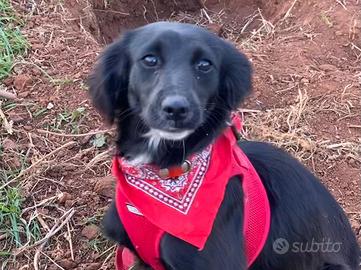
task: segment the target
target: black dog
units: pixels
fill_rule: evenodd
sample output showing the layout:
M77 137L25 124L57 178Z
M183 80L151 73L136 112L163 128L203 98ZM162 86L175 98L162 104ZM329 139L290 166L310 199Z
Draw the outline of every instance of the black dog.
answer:
M181 164L189 155L203 149L222 133L229 120L231 111L235 110L251 88L251 67L245 56L231 45L203 29L192 25L162 22L148 25L129 32L105 50L90 80L90 93L96 107L110 123L116 122L119 132L117 142L118 153L135 164L150 163L163 167ZM239 145L256 169L267 191L272 215L269 237L261 253L250 269L275 270L345 269L356 270L359 266L359 248L348 221L341 208L321 183L304 166L284 152L266 143L256 142L241 142ZM204 249L200 251L191 245L168 234L162 238L160 250L163 265L169 270L207 270L218 269L233 270L246 269L242 232L243 208L243 193L240 178L236 176L228 182L225 196ZM103 220L106 235L118 243L135 251L113 204ZM328 249L296 250L296 244L328 244ZM277 251L279 239L285 239L292 249L284 255ZM339 249L330 249L330 243L338 243Z

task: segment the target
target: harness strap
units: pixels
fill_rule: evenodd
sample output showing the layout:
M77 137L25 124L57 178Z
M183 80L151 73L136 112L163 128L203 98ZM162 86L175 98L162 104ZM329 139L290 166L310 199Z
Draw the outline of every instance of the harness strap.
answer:
M209 215L199 218L209 211L214 211L215 216L219 206L209 207L211 198L217 198L217 202L221 203L224 194L221 192L230 178L235 175L240 175L243 180L242 185L244 193L244 223L245 249L248 267L255 261L262 249L267 239L270 225L270 208L266 191L260 178L245 154L237 144L241 137L238 131L241 127L241 121L237 115L233 113L231 125L213 145L212 155L209 170L204 170L210 177L206 179L203 188L199 189L194 208L184 215L163 204L152 198L157 191L148 196L143 191L142 185L149 185L150 178L138 178L129 178L128 173L134 174L133 169L137 171L138 167L125 170L121 158L115 157L113 161L113 173L116 177L118 182L116 194L116 204L119 215L132 243L141 259L155 270L164 270L160 256L160 241L165 232L169 233L197 247L202 250L209 234L204 233L204 225L209 226L210 233L214 219L208 221ZM116 264L117 270L131 270L135 258L127 248L118 248L116 256ZM159 183L157 179L150 188L154 189ZM209 197L210 190L215 196ZM182 224L178 223L179 219L183 220ZM202 230L204 234L200 237ZM168 226L167 229L161 226ZM158 204L159 208L154 206Z

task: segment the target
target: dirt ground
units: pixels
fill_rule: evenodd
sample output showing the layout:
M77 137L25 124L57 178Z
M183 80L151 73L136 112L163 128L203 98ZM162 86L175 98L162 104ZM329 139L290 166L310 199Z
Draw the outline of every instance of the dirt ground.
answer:
M3 151L0 167L17 170L9 185L20 184L22 196L21 222L28 225L23 227L36 231L29 240L23 232L17 247L8 235L0 235L0 250L8 250L9 256L0 256L1 269L113 269L114 245L106 241L99 232L99 222L112 197L112 180L110 176L113 130L104 124L89 102L85 82L102 47L127 28L162 19L166 19L199 24L230 40L251 59L254 67L254 92L239 109L245 120L244 137L248 139L270 141L289 151L315 172L344 208L361 245L361 2L357 0L341 1L315 0L299 1L295 0L271 1L250 0L230 1L186 1L183 6L174 1L136 1L36 0L32 1L12 1L14 7L26 23L22 31L32 47L25 59L19 59L13 69L13 74L2 82L4 88L17 94L19 100L5 102L2 107L5 117L13 123L13 135L0 128L0 138Z

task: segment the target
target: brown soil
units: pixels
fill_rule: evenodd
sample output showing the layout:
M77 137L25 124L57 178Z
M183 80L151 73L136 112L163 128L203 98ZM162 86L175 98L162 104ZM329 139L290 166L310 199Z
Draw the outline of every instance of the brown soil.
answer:
M115 39L122 31L136 27L144 24L166 19L170 17L174 13L181 11L185 11L194 12L200 9L201 5L200 2L191 0L173 1L141 1L137 0L113 1L93 0L89 2L71 0L66 3L72 13L76 16L82 14L88 22L86 27L96 38L100 43L108 43Z
M35 213L41 226L41 236L45 236L49 228L59 225L61 216L71 208L75 211L68 224L48 240L38 258L39 269L99 269L113 269L113 247L99 233L99 221L112 197L111 181L108 176L110 171L112 131L100 133L99 139L106 139L105 145L95 146L93 132L107 129L89 102L84 83L104 43L108 43L126 29L162 19L168 19L199 24L213 29L236 44L252 60L254 67L254 93L242 107L250 110L244 112L246 121L246 136L252 139L270 140L292 152L316 173L343 206L361 243L361 185L360 181L361 105L361 6L356 0L350 1L344 7L341 1L312 0L304 1L264 1L258 0L226 1L163 1L108 1L92 0L46 1L34 0L25 5L22 1L14 1L14 6L27 21L23 31L32 46L25 60L15 66L13 75L4 81L6 88L17 93L21 99L16 107L7 107L4 111L9 120L13 120L15 133L7 138L8 151L4 153L0 166L18 167L21 160L15 153L22 153L28 164L34 165L33 169L20 178L24 200L23 208L31 207L21 216L28 221ZM34 269L34 255L38 247L23 250L13 261L11 257L4 269ZM300 93L307 93L308 101L296 123L291 129L287 124L287 118L299 104ZM311 146L307 147L301 141L305 141Z

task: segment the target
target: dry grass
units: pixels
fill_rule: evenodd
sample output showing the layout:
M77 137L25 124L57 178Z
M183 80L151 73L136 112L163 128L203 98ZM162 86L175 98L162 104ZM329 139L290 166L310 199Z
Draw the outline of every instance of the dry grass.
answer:
M109 137L109 130L92 130L85 124L95 120L87 111L79 110L84 108L79 107L73 111L67 111L65 107L60 111L48 110L40 105L38 100L29 101L22 99L3 101L3 97L8 98L7 94L12 92L11 85L8 89L0 83L0 156L0 269L43 269L47 267L47 262L57 265L52 253L64 245L64 250L69 249L74 257L73 243L74 233L78 238L79 207L70 209L60 202L63 190L70 190L71 186L64 184L64 176L58 176L57 171L62 170L79 177L86 174L93 175L97 173L102 174L109 171L110 156L106 156L102 150L108 146L106 142L102 145L93 143L95 136ZM63 1L28 1L24 9L24 1L11 1L15 8L24 12L17 15L27 22L35 14L40 17L56 16L52 18L60 17L60 21L52 19L42 26L37 36L37 42L45 41L42 49L46 51L50 48L55 47L62 43L67 44L67 36L63 26L73 23L71 14L65 9ZM41 73L31 90L38 91L39 85L49 84L48 89L59 91L65 84L72 84L75 89L79 83L75 80L59 79L47 73L51 66L43 63L48 61L38 58L39 54L32 52L26 60L19 58L12 63L8 70L19 74L24 71L35 69ZM20 115L33 126L42 127L38 130L27 130L20 128L11 120L14 115ZM82 38L94 40L92 36L82 28ZM106 244L94 242L101 254ZM5 141L16 146L10 148L4 144ZM107 256L113 250L109 250L100 256ZM82 26L82 18L74 18L80 21L79 25ZM78 63L84 59L79 57ZM89 55L88 51L83 57Z
M109 171L111 157L109 151L104 152L93 146L84 149L80 149L81 140L86 136L108 133L110 131L93 131L82 134L71 134L42 131L36 134L21 131L14 129L14 135L20 144L27 146L21 150L15 149L4 153L4 159L0 163L1 171L12 172L7 178L0 182L0 193L9 195L9 191L14 190L18 195L13 203L20 207L14 214L11 222L7 227L2 226L0 236L0 246L5 257L5 265L13 265L21 255L23 260L32 262L32 269L43 269L41 257L48 257L45 252L47 245L57 243L62 238L68 239L69 249L73 249L71 228L75 227L73 218L78 209L67 210L59 204L62 194L61 190L65 187L62 183L62 179L49 176L49 172L59 169L74 172L78 175L94 170L94 174L100 170ZM23 157L24 164L21 170L13 171L13 165L7 163L13 159ZM37 194L37 190L42 190L41 186L46 186L50 183L59 187L47 193ZM26 207L22 208L23 200L20 194L24 194L32 199L26 203ZM13 238L14 226L20 228L17 238ZM90 162L82 161L81 155L89 155ZM3 216L5 224L7 224L7 213L0 211ZM46 146L48 152L44 154L42 146ZM52 209L50 214L46 214L48 209ZM34 191L36 195L30 196ZM3 115L7 115L6 109ZM28 142L24 143L26 137ZM5 138L3 134L0 138ZM62 138L57 140L53 138Z
M236 17L231 20L225 21L225 11L223 10L216 12L203 7L197 15L184 12L177 13L170 17L171 21L190 23L205 27L206 27L210 24L215 24L221 26L221 36L237 44L238 47L246 51L251 50L255 52L259 51L259 47L263 45L263 41L271 42L276 33L279 34L285 31L295 31L297 27L289 27L287 23L288 19L292 18L292 12L298 0L294 0L291 4L284 16L274 23L269 20L267 20L263 14L263 11L259 8L249 15L243 18Z
M348 99L337 101L335 96L322 97L317 99L310 100L306 91L299 90L297 98L293 105L287 106L280 108L269 109L265 111L255 111L247 112L239 111L243 114L244 122L243 138L248 139L272 142L279 147L287 150L300 160L304 161L311 160L313 165L315 159L352 159L361 163L361 137L358 141L354 140L349 141L340 139L329 140L325 140L316 135L312 135L312 129L308 121L322 112L331 112L339 115L338 122L348 117L354 117L355 115L351 113L350 106Z

